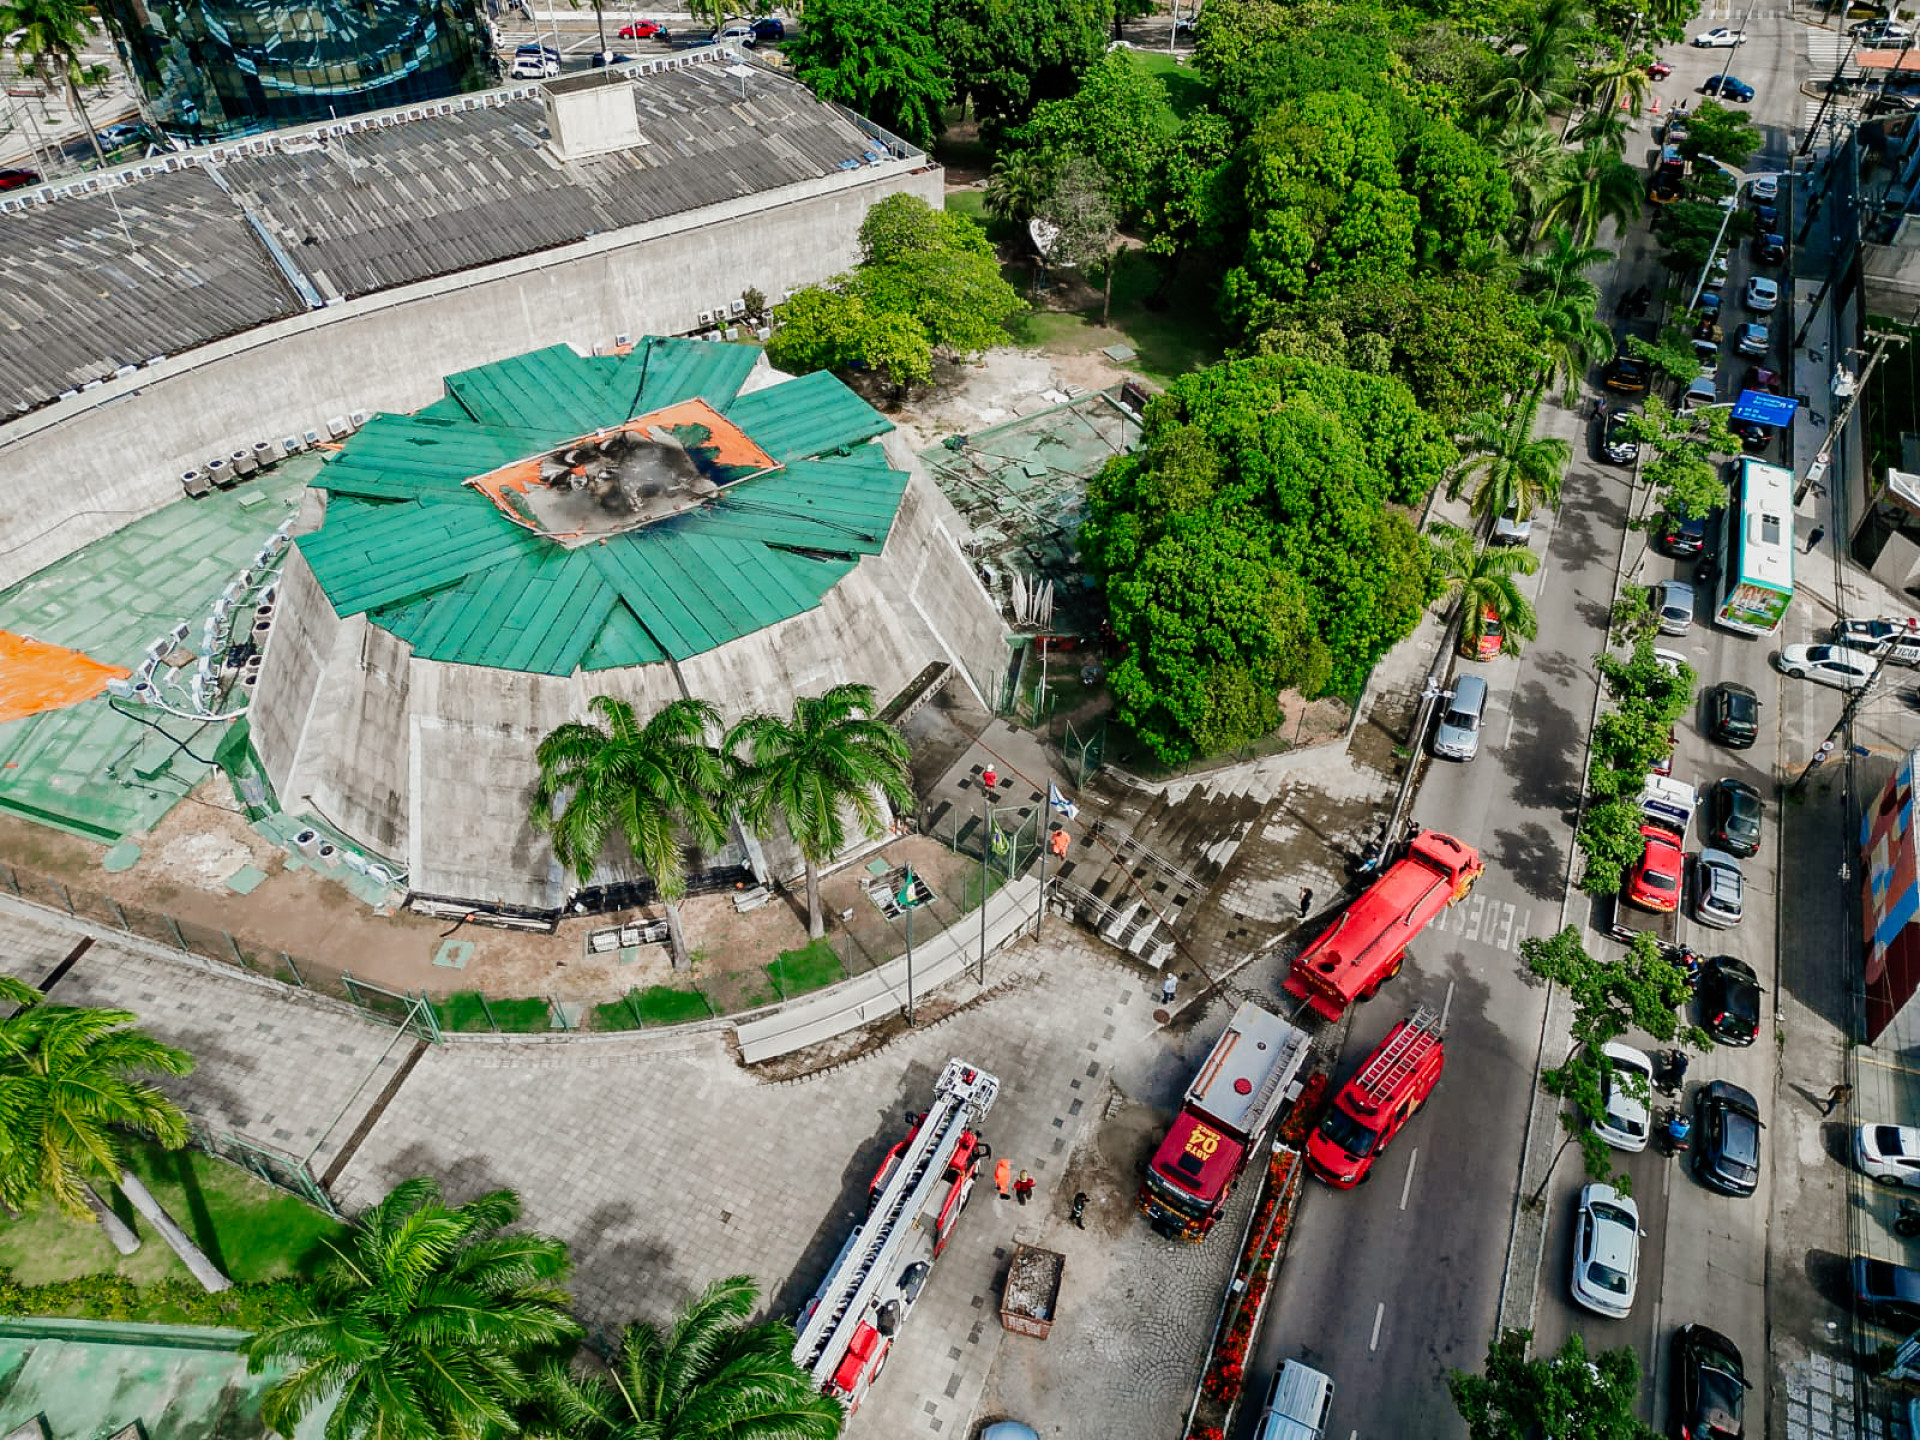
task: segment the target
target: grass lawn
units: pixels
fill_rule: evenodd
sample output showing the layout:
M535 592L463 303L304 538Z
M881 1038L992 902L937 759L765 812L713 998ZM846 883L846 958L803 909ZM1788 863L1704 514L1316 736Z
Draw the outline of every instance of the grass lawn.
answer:
M1220 360L1224 345L1214 313L1214 296L1196 275L1180 272L1166 295L1149 307L1149 302L1160 282L1160 267L1153 258L1131 249L1121 255L1115 277L1110 324L1100 325L1101 298L1096 293L1075 310L1036 310L1015 318L1009 326L1017 343L1060 353L1084 353L1120 343L1131 345L1138 354L1131 367L1163 383Z
M623 999L594 1006L592 1028L598 1031L638 1029L647 1026L664 1026L709 1018L713 1013L701 991L653 985L645 990L630 990Z
M191 1148L170 1153L142 1143L129 1149L129 1165L176 1221L230 1278L242 1282L314 1273L327 1257L321 1242L345 1228L321 1212L229 1164ZM116 1192L112 1203L146 1243L131 1257L120 1257L95 1225L73 1220L48 1205L0 1228L0 1264L24 1285L47 1284L91 1274L119 1275L138 1284L188 1276L169 1248Z
M823 937L800 949L781 952L776 962L765 968L779 994L790 997L827 986L843 978L843 967L830 939Z
M1176 124L1205 106L1210 95L1210 87L1191 64L1184 64L1166 52L1135 49L1125 52L1142 69L1161 80L1167 94L1168 104Z
M544 999L484 999L478 991L456 993L444 999L431 1002L442 1030L462 1032L546 1033L552 1026L550 1007Z

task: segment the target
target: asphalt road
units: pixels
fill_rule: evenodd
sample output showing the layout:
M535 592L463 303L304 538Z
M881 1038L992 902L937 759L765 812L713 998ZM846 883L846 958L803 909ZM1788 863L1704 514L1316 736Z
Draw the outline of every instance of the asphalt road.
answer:
M1495 1324L1546 997L1517 954L1520 940L1567 923L1587 929L1590 952L1614 954L1613 942L1596 938L1586 897L1568 893L1571 835L1615 572L1623 557L1642 584L1682 572L1625 528L1631 472L1596 460L1592 425L1557 407L1543 410L1542 431L1571 438L1575 453L1558 515L1537 520L1533 542L1545 562L1532 581L1541 634L1521 655L1472 666L1493 688L1480 756L1468 765L1431 761L1412 812L1417 821L1479 845L1488 868L1475 893L1414 945L1404 974L1356 1014L1343 1053L1342 1079L1416 1002L1445 1008L1448 1068L1435 1095L1359 1189L1341 1194L1311 1181L1254 1365L1256 1386L1285 1357L1303 1358L1334 1376L1338 1390L1328 1436L1416 1437L1464 1435L1444 1388L1449 1370L1478 1367ZM1639 1300L1629 1321L1609 1321L1575 1308L1567 1298L1572 1211L1583 1176L1576 1151L1562 1157L1545 1198L1553 1216L1537 1296L1536 1331L1544 1348L1576 1329L1596 1346L1633 1345L1648 1374L1642 1414L1665 1422L1665 1339L1676 1325L1702 1319L1734 1336L1755 1371L1763 1372L1766 1199L1730 1200L1705 1191L1655 1149L1627 1161L1646 1229ZM1803 109L1804 26L1757 14L1730 71L1759 90L1753 110L1768 139L1750 170L1782 168ZM1706 599L1691 635L1663 642L1689 656L1705 687L1724 678L1750 684L1779 716L1770 644L1707 627ZM1699 785L1736 774L1771 795L1774 730L1743 755L1709 746L1698 724L1682 726L1674 773ZM1772 977L1772 824L1765 850L1746 866L1748 919L1708 953L1736 953ZM1657 251L1642 226L1614 244L1621 254L1602 278L1604 317L1621 294L1657 274ZM1727 54L1675 45L1665 55L1675 74L1655 87L1665 111L1723 68ZM1769 1045L1696 1059L1690 1080L1724 1076L1768 1097ZM1748 266L1738 251L1726 293L1732 322ZM1727 347L1721 394L1731 396L1746 367ZM1773 363L1779 368L1787 338L1775 333ZM1238 1433L1251 1435L1251 1406Z

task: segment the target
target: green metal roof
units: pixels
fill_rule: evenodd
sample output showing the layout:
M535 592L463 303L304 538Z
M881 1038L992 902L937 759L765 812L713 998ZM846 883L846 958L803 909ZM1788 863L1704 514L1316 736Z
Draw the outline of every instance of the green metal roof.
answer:
M891 469L873 438L892 427L830 375L812 375L739 396L759 352L751 347L669 339L644 341L625 357L582 357L561 346L450 376L446 397L412 416L376 415L312 481L330 495L323 526L297 543L337 612L368 616L428 659L556 675L689 658L810 609L864 556L883 548L908 477ZM571 441L694 397L704 400L781 465L770 472L730 484L698 509L571 548L512 521L467 480L556 450Z

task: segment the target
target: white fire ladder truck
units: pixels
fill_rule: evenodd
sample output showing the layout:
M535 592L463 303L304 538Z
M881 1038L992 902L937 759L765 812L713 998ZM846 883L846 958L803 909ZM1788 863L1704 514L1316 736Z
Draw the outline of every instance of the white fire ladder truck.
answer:
M917 1122L906 1140L892 1148L870 1187L870 1207L801 1316L794 1358L824 1393L836 1396L852 1414L878 1377L904 1318L923 1290L933 1260L944 1247L972 1189L979 1165L990 1152L974 1131L997 1097L998 1080L956 1057L948 1062L937 1083L934 1104Z

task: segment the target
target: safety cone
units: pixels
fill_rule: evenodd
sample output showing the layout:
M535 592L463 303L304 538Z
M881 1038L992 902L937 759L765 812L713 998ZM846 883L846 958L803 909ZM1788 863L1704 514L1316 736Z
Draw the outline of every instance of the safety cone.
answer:
M1659 98L1656 94L1651 100L1650 113L1658 115L1661 109L1661 103Z

